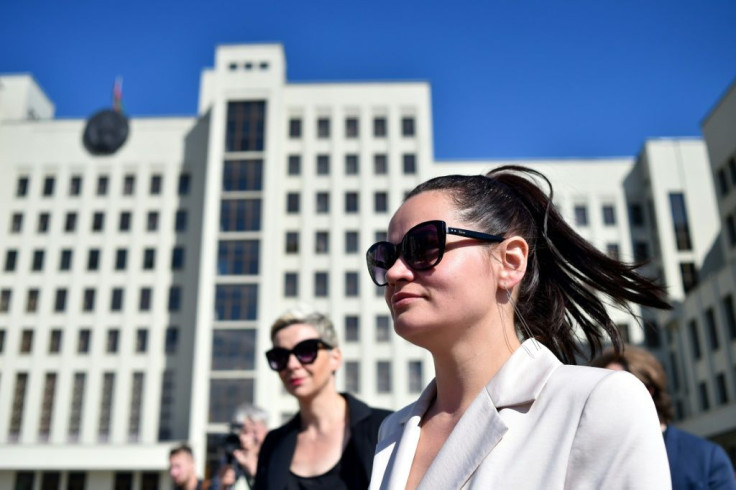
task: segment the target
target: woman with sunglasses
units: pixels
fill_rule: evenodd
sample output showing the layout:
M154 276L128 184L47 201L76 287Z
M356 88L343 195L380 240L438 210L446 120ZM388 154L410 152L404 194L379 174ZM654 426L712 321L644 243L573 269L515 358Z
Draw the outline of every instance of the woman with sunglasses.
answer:
M274 347L266 353L269 366L278 373L285 388L299 403L299 412L288 423L268 433L261 448L256 475L255 489L367 489L369 481L378 428L383 420L390 412L370 407L348 394L340 394L336 388L334 375L343 361L332 322L325 316L302 307L289 310L277 319L271 328L271 338Z
M626 373L573 365L588 347L593 357L607 339L619 348L622 340L604 305L614 304L629 311L628 302L659 308L669 308L661 289L629 266L602 254L567 225L552 203L552 186L542 174L527 168L510 166L496 169L483 176L444 176L427 181L411 191L388 225L388 242L378 242L367 251L368 270L375 284L385 287L385 298L393 317L395 331L403 338L431 352L436 376L414 403L388 417L381 426L371 481L372 489L457 489L516 488L533 489L670 488L669 469L656 412L648 392L636 378ZM549 196L534 180L544 181L549 188ZM584 337L589 345L582 347L577 340Z

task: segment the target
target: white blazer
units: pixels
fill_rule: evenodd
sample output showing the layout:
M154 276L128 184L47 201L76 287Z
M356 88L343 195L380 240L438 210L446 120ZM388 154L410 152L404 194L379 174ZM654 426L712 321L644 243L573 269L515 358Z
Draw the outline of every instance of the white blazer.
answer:
M479 394L460 419L425 474L418 488L447 490L458 489L671 489L669 467L661 430L652 398L642 383L630 373L595 368L563 365L548 349L535 341L527 340L510 358ZM436 386L433 380L417 401L385 419L381 427L372 470L371 489L404 490L420 436L420 422L436 395Z

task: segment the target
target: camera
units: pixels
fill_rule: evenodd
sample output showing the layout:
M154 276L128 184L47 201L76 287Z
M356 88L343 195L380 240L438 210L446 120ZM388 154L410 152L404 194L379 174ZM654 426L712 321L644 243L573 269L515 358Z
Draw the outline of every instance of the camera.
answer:
M225 454L226 464L231 465L234 461L234 451L237 450L242 449L242 446L238 432L231 432L224 437L222 445L223 450Z

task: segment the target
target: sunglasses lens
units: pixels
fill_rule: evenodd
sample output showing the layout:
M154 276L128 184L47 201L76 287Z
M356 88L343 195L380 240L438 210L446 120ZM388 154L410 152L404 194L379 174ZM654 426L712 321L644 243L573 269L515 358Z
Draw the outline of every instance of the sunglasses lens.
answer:
M301 364L310 364L314 362L318 354L319 348L319 340L307 340L300 343L294 347L293 351L295 355Z
M397 257L396 252L396 248L393 244L386 242L380 242L373 245L369 250L367 254L368 269L372 279L377 285L384 285L387 283L386 278L386 272L395 262Z
M415 270L425 270L434 267L439 261L443 252L444 244L440 237L440 231L436 222L430 222L419 226L411 230L404 238L402 245L402 254L408 265Z
M274 348L266 352L266 356L270 367L272 370L279 371L284 369L288 363L288 359L290 352L285 349L281 348Z

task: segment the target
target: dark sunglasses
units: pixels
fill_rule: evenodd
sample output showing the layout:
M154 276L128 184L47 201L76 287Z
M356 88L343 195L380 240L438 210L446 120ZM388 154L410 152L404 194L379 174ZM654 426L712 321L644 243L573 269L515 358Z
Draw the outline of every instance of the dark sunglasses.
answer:
M499 243L503 241L505 237L463 229L448 227L444 221L434 220L421 223L411 228L404 236L398 245L385 241L376 243L369 248L366 254L367 265L371 278L376 285L383 286L387 285L386 273L401 256L412 270L425 270L433 268L440 263L445 251L447 234L456 235L486 241Z
M332 346L320 339L308 339L298 343L290 350L280 347L275 347L266 352L266 357L268 361L270 368L275 371L280 371L286 368L291 354L294 354L298 361L303 365L312 364L316 359L320 349L325 349L329 350L333 348Z

